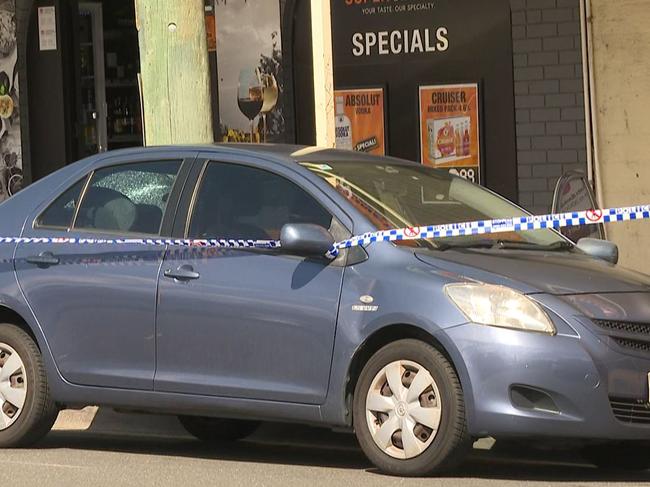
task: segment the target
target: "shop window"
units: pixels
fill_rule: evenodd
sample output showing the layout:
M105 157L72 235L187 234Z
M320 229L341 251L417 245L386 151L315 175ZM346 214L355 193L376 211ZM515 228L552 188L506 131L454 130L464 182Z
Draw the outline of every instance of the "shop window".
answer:
M82 157L109 150L143 145L143 127L141 119L140 98L137 77L140 68L137 30L135 26L134 0L105 0L101 2L80 2L79 7L78 30L79 48L78 55L80 96L78 110L79 121L78 156Z

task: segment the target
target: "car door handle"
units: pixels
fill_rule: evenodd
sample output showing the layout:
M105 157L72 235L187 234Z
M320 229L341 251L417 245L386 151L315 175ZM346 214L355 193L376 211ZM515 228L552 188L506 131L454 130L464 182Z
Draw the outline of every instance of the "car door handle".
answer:
M60 263L60 259L50 252L43 252L37 256L30 256L26 258L26 261L31 264L34 264L41 268L46 268L52 266L58 265Z
M174 270L169 269L164 272L164 277L170 278L181 281L195 280L200 278L200 274L194 271L193 267L190 265L183 265Z

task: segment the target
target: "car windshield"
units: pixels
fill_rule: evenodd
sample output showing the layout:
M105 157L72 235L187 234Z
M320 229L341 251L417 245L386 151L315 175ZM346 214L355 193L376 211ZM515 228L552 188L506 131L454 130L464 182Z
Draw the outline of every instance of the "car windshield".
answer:
M366 161L326 162L302 162L301 164L326 181L351 202L379 230L410 227L416 227L483 220L509 218L528 214L505 199L479 186L440 170L422 166L389 162L379 159L377 164ZM418 241L410 245L431 246L442 250L455 247L512 248L550 249L559 250L569 248L573 245L553 230L535 230L439 239L428 242Z

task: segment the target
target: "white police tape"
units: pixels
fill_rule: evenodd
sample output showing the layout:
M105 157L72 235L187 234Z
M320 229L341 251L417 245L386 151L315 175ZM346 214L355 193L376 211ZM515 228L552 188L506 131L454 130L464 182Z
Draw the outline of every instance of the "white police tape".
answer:
M84 238L62 237L0 237L0 244L25 244L29 243L40 244L63 244L86 245L130 245L163 246L199 247L212 248L277 248L281 247L279 241L269 240L245 240L223 239L180 239L158 238Z
M560 214L551 214L535 216L526 216L492 220L486 220L458 223L443 224L424 227L414 227L381 231L369 233L336 243L328 255L335 256L343 249L368 245L375 242L388 242L427 239L439 239L463 236L504 233L545 229L558 229L568 227L637 220L650 219L650 205L605 209L590 210Z
M335 243L326 256L331 259L336 258L342 250L358 246L365 246L377 242L389 242L425 239L442 239L462 236L492 234L549 229L558 229L567 227L650 219L650 205L580 211L570 213L515 217L509 218L445 224L378 231L357 236ZM280 242L275 240L208 239L124 238L106 239L54 237L0 237L0 244L18 244L23 243L89 245L127 245L166 246L204 248L221 248L240 249L244 248L277 249L281 248Z

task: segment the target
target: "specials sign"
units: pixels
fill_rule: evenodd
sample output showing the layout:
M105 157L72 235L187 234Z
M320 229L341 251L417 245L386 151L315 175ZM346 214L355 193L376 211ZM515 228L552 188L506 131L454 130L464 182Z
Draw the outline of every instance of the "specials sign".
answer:
M414 53L433 53L437 51L445 51L449 48L448 31L446 27L438 27L434 34L430 29L400 30L373 32L355 32L352 37L352 52L354 56L389 55L396 55Z
M450 28L443 22L436 22L435 13L439 0L333 0L332 7L333 27L335 50L339 60L343 58L368 58L416 55L432 55L449 51L452 42Z

